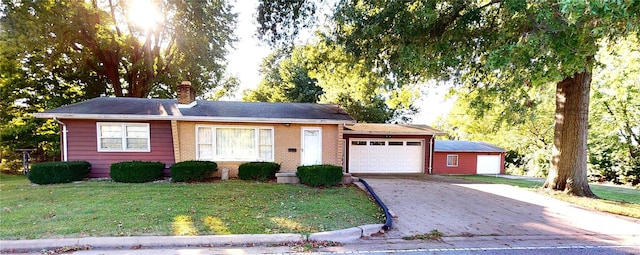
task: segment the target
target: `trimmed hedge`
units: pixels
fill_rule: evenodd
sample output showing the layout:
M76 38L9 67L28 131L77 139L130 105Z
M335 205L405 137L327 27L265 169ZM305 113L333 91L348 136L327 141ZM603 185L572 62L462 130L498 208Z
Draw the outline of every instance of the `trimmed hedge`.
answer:
M312 165L310 166L298 166L296 175L299 177L301 183L312 186L333 186L341 182L343 176L342 167L333 165Z
M33 164L27 178L33 183L40 184L68 183L75 181L79 181L87 177L91 169L91 163L84 161L71 161L67 162L46 162Z
M275 173L280 170L280 165L276 163L270 162L247 162L249 163L244 163L239 166L238 171L238 177L243 180L251 180L264 181L275 178Z
M173 164L170 168L171 177L173 182L201 181L211 176L213 172L217 171L217 163L210 161L184 161Z
M115 163L110 166L110 176L112 180L116 182L135 183L141 183L154 181L163 176L163 172L165 164L161 162L154 162L132 161L121 162Z

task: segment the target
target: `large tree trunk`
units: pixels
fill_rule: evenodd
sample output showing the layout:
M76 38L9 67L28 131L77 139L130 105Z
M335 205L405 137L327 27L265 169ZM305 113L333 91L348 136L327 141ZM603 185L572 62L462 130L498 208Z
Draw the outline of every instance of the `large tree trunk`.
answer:
M589 97L591 78L591 72L588 70L581 73L577 73L572 77L566 78L557 84L555 122L554 144L551 161L551 167L544 188L554 190L563 191L569 194L579 196L596 197L594 193L590 190L587 179L587 139L588 119Z

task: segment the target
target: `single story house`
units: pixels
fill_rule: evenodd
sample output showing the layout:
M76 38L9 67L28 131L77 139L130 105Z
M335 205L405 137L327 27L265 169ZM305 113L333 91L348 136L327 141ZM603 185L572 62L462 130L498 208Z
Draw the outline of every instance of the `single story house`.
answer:
M243 162L264 161L280 163L282 172L295 172L299 165L328 164L343 166L346 173L411 173L444 174L481 173L495 172L495 155L504 161L503 150L487 144L480 150L476 149L478 143L469 142L456 146L446 145L454 141L436 141L435 136L445 134L426 125L375 124L356 123L355 119L337 105L302 103L271 103L249 102L211 101L196 100L189 81L178 85L178 99L165 99L100 97L34 114L35 117L53 119L61 125L62 159L66 161L83 160L92 163L91 177L108 177L110 164L117 162L135 160L164 162L167 168L173 163L189 160L206 160L215 161L221 169L227 168L231 177L237 176L237 168ZM493 170L484 169L485 164L491 164ZM500 172L504 171L505 164L501 163Z
M227 168L230 176L236 176L239 164L252 161L267 161L280 163L283 171L295 171L298 165L327 164L342 165L343 155L342 135L343 125L357 122L337 105L302 103L268 103L205 101L197 100L189 82L183 82L178 87L178 100L166 99L101 97L34 114L36 117L53 119L62 125L62 157L64 161L85 160L92 164L91 177L108 177L110 164L122 161L135 160L164 162L167 167L176 162L191 160L209 160L217 162L220 169Z
M434 163L433 174L504 174L505 161L505 150L488 143L475 141L449 141L439 140L435 142L434 155Z

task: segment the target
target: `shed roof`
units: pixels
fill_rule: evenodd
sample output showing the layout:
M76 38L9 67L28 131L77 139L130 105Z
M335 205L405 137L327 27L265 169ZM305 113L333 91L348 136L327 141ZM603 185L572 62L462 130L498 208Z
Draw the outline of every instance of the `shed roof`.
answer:
M357 123L353 124L348 124L344 126L344 134L374 134L407 135L442 135L446 133L435 129L427 125L417 125L395 124L367 123Z
M434 144L434 151L437 152L505 152L505 150L491 144L485 142L475 141L468 141L446 140L436 140Z
M203 101L199 100L189 105L179 105L177 100L169 99L129 98L123 97L100 97L34 114L38 118L98 119L129 119L152 120L181 120L204 121L253 122L282 122L305 123L309 122L318 123L352 123L356 121L349 114L337 105L305 103L274 103L252 102L214 101Z

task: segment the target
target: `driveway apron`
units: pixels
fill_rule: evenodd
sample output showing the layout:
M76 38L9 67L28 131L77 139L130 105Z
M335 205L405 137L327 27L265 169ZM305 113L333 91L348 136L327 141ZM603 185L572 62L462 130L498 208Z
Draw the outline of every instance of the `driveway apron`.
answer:
M542 195L512 186L497 184L476 184L445 177L436 177L430 178L410 178L402 179L380 178L365 178L366 180L395 216L392 229L385 234L386 238L397 238L428 233L435 229L447 236L569 236L576 238L595 236L616 242L625 242L640 243L640 220L586 209Z

